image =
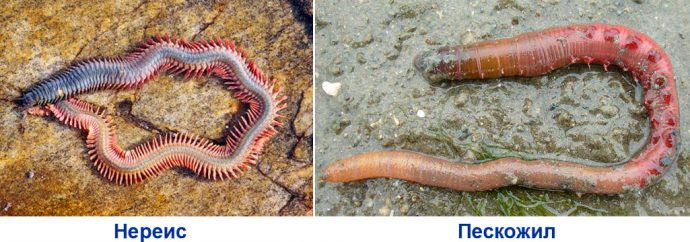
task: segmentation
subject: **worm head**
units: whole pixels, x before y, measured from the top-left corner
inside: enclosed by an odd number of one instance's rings
[[[460,79],[462,76],[458,67],[458,61],[454,52],[453,48],[444,47],[440,49],[427,51],[421,53],[414,58],[414,65],[417,71],[419,71],[425,79],[433,84],[445,80]]]
[[[15,100],[18,107],[25,109],[35,106],[38,104],[38,99],[39,97],[33,92],[25,92],[22,96]]]

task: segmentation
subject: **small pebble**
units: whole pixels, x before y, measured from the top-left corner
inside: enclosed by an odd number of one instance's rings
[[[394,49],[393,49],[386,51],[384,54],[385,57],[390,60],[394,60],[398,58],[399,56],[399,51]]]
[[[26,171],[26,176],[28,179],[32,179],[34,176],[34,172],[32,171],[28,171],[27,173]]]
[[[322,87],[325,93],[331,96],[337,96],[341,87],[341,83],[337,82],[333,83],[325,81],[322,83]]]
[[[370,126],[372,128],[378,128],[383,122],[383,120],[382,119],[378,119],[377,121],[370,123],[369,127]]]
[[[333,65],[328,68],[330,73],[334,75],[334,76],[338,76],[342,74],[343,72],[342,68],[339,68],[341,67],[337,65]]]
[[[564,110],[561,110],[556,114],[555,119],[559,125],[560,125],[563,127],[573,127],[577,124],[576,123],[571,114]]]
[[[468,94],[463,92],[464,93],[460,93],[457,97],[456,95],[454,103],[456,107],[461,107],[465,106],[465,105],[468,100],[469,99]]]
[[[408,212],[410,208],[409,204],[406,203],[402,205],[400,209],[400,213],[403,215],[407,214],[407,212]]]
[[[390,214],[390,209],[388,207],[384,206],[380,208],[379,209],[379,215],[384,216],[389,216]]]
[[[477,160],[475,153],[471,151],[467,151],[462,157],[462,160],[469,160],[467,161]]]
[[[604,105],[606,106],[602,106],[600,109],[603,114],[609,117],[615,116],[618,114],[618,110],[619,111],[617,107],[609,105]]]
[[[364,201],[364,205],[367,207],[372,207],[374,202],[373,201],[372,199],[368,198],[367,197]]]
[[[363,64],[367,62],[365,57],[363,53],[360,52],[356,54],[356,58],[358,63]]]
[[[468,30],[469,31],[464,32],[460,37],[461,39],[461,43],[464,45],[469,44],[475,42],[475,36],[473,32]]]
[[[418,110],[417,112],[417,116],[421,118],[424,118],[426,115],[424,111],[422,110]]]

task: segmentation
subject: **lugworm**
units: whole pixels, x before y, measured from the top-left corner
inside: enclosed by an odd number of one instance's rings
[[[552,70],[575,63],[600,64],[606,68],[611,64],[631,73],[644,89],[644,105],[649,114],[651,126],[651,137],[643,149],[635,157],[624,163],[597,166],[565,161],[541,160],[525,160],[510,157],[477,163],[457,162],[409,151],[378,151],[359,154],[332,162],[323,170],[323,180],[330,182],[346,182],[364,179],[384,177],[401,179],[428,185],[464,191],[480,191],[515,185],[539,189],[558,190],[567,190],[582,193],[618,194],[638,190],[658,180],[677,159],[680,139],[678,129],[679,111],[673,71],[668,55],[648,36],[624,26],[594,23],[558,27],[522,34],[515,37],[481,42],[463,46],[445,47],[420,54],[414,60],[414,65],[428,81],[478,79],[518,76],[526,77],[542,75]]]
[[[212,179],[237,178],[253,164],[265,143],[277,132],[276,127],[282,124],[276,120],[284,116],[277,112],[287,107],[283,102],[287,98],[279,94],[280,90],[274,87],[274,80],[267,78],[231,41],[218,39],[189,42],[178,38],[158,37],[149,40],[134,52],[121,57],[88,59],[72,65],[65,70],[27,89],[18,100],[19,105],[26,108],[28,113],[40,115],[53,115],[65,124],[87,131],[86,141],[89,154],[99,172],[108,179],[121,184],[129,184],[142,181],[174,166],[185,167],[205,178]],[[248,109],[226,138],[225,145],[217,145],[208,140],[187,134],[164,134],[130,150],[124,150],[118,146],[113,125],[103,110],[83,101],[71,98],[77,94],[106,89],[122,90],[138,87],[153,79],[162,71],[177,74],[185,73],[184,78],[202,75],[214,75],[221,79],[241,102],[248,104]]]

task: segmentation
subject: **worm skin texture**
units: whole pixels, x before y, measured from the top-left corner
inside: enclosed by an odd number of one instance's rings
[[[324,180],[330,182],[342,182],[381,177],[395,178],[462,191],[480,191],[515,185],[541,189],[574,191],[580,193],[618,194],[639,190],[659,179],[677,159],[680,140],[678,128],[679,112],[673,72],[668,55],[648,36],[623,26],[602,24],[582,24],[547,29],[523,34],[510,38],[479,42],[463,46],[441,48],[423,53],[415,58],[414,65],[428,81],[478,79],[517,76],[537,76],[574,63],[613,65],[631,73],[644,89],[644,105],[649,114],[651,126],[651,137],[643,149],[627,162],[619,164],[596,166],[564,161],[540,160],[526,160],[510,157],[477,163],[453,162],[440,158],[408,151],[378,151],[359,154],[329,164],[324,171]]]
[[[89,59],[72,65],[65,70],[27,89],[18,102],[31,115],[52,115],[65,124],[86,131],[86,141],[89,155],[99,172],[109,180],[122,184],[130,184],[140,182],[172,167],[184,167],[207,179],[237,178],[254,165],[263,146],[277,131],[276,127],[282,124],[276,120],[282,117],[278,112],[286,107],[284,103],[285,98],[274,86],[274,80],[266,78],[253,62],[247,60],[242,51],[231,41],[218,39],[188,42],[183,39],[164,37],[149,40],[131,53],[122,57]],[[206,75],[219,77],[240,101],[248,105],[247,112],[239,120],[227,137],[224,145],[217,145],[206,139],[187,134],[167,134],[157,137],[130,150],[125,150],[118,146],[113,123],[103,110],[91,104],[72,98],[78,94],[107,89],[120,90],[138,87],[155,78],[162,71],[175,74],[184,74],[185,79],[194,76]]]

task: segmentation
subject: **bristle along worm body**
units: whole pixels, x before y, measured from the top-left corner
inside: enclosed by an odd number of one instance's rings
[[[136,51],[121,57],[88,59],[75,64],[26,90],[18,101],[19,105],[28,109],[28,113],[40,115],[55,115],[62,123],[87,131],[86,141],[90,156],[100,173],[110,180],[123,184],[129,184],[142,181],[174,166],[185,167],[208,179],[236,178],[242,175],[256,160],[266,141],[277,132],[276,127],[282,124],[276,120],[282,116],[278,112],[286,107],[284,103],[285,98],[274,86],[274,80],[268,79],[231,41],[218,39],[189,42],[182,39],[166,37],[157,37],[146,42]],[[130,150],[124,150],[118,146],[112,123],[103,110],[83,101],[73,99],[75,95],[105,89],[121,90],[138,87],[155,78],[159,72],[183,74],[185,79],[191,76],[212,75],[221,79],[240,101],[248,105],[248,109],[227,137],[225,145],[217,145],[206,139],[186,134],[166,134],[153,139]]]

